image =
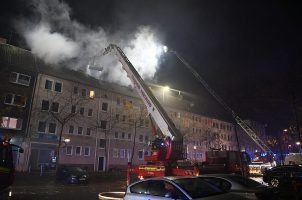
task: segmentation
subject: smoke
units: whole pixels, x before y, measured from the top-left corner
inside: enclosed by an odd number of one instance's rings
[[[17,29],[23,36],[27,44],[35,55],[44,60],[47,64],[66,65],[75,70],[85,70],[88,74],[106,81],[113,82],[124,85],[129,85],[130,82],[120,64],[113,55],[104,57],[100,56],[105,48],[112,42],[120,46],[139,73],[144,79],[152,79],[157,69],[159,58],[162,52],[160,42],[155,32],[149,26],[139,26],[130,37],[126,38],[116,37],[127,35],[121,32],[109,34],[101,27],[92,29],[78,22],[70,17],[71,9],[68,5],[58,0],[46,1],[48,0],[31,0],[30,5],[33,9],[34,15],[33,19],[23,18],[17,21],[16,25]],[[91,70],[91,68],[102,68],[102,71]]]

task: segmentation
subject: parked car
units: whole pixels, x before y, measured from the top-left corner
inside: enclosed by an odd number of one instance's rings
[[[88,181],[88,176],[87,172],[79,167],[67,166],[59,166],[59,167],[56,173],[56,180],[61,181],[67,183],[75,184],[80,183],[87,183]]]
[[[225,191],[229,191],[245,197],[248,198],[268,199],[272,196],[273,192],[274,192],[272,188],[266,186],[254,180],[239,175],[233,174],[204,174],[206,175],[201,175],[199,176],[200,178],[213,184],[218,187],[219,187]]]
[[[301,187],[302,181],[302,167],[297,165],[284,165],[282,166],[278,166],[268,170],[264,171],[263,177],[263,181],[274,187],[283,187],[300,185]]]
[[[222,199],[226,200],[230,199],[234,200],[239,199],[246,199],[241,196],[230,192],[227,192],[216,186],[210,183],[205,181],[199,177],[159,177],[155,178],[152,178],[139,181],[129,185],[124,196],[124,200],[161,200],[177,199],[188,200],[192,199],[217,200]]]

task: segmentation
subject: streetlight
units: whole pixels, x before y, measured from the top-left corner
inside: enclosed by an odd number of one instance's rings
[[[302,142],[298,141],[297,140],[296,145],[300,146],[302,144],[300,143]]]
[[[196,151],[197,147],[197,146],[194,145],[193,147],[194,151],[195,163],[197,159]]]

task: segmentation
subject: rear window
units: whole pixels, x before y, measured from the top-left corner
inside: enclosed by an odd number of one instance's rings
[[[260,183],[254,180],[247,178],[239,176],[230,176],[230,179],[238,183],[247,187],[256,187],[261,185]]]
[[[204,181],[200,178],[180,178],[182,179],[177,179],[173,181],[186,191],[189,196],[193,198],[202,198],[204,197],[216,195],[224,193],[221,189],[211,184]]]

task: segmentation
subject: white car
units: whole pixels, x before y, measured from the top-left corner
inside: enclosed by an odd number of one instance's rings
[[[242,196],[237,195],[232,193],[223,191],[222,189],[197,177],[162,177],[160,178],[152,178],[139,181],[132,184],[127,188],[124,200],[187,200],[195,199],[214,200],[218,200],[222,199],[226,200],[231,199],[229,200],[243,199]]]

